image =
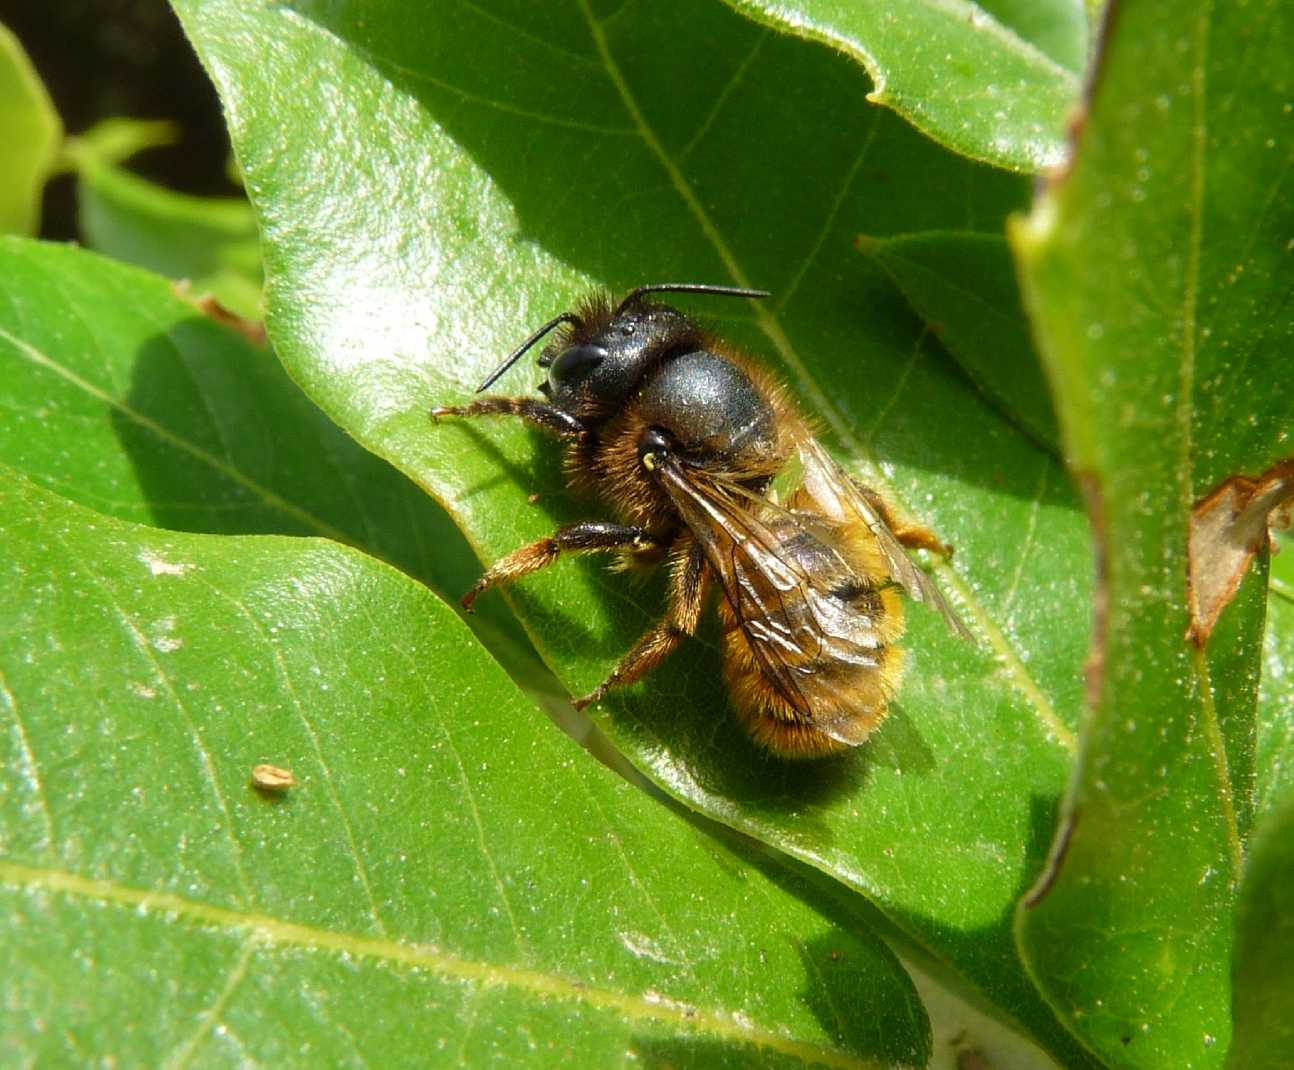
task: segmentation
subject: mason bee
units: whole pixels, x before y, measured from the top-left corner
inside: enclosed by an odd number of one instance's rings
[[[785,758],[818,758],[861,744],[881,722],[900,679],[904,654],[896,644],[906,627],[901,593],[937,607],[954,633],[968,635],[928,576],[909,559],[901,544],[949,552],[928,529],[900,524],[880,497],[851,478],[818,442],[782,385],[746,355],[653,295],[672,292],[761,299],[767,292],[694,283],[639,286],[617,303],[601,292],[538,328],[477,389],[483,393],[545,336],[556,331],[537,363],[548,371],[538,398],[489,396],[464,405],[435,407],[432,417],[512,415],[565,439],[568,482],[593,491],[612,506],[620,522],[590,520],[566,526],[494,563],[462,600],[466,608],[485,590],[548,566],[565,553],[609,552],[630,564],[669,561],[669,603],[664,618],[644,635],[597,688],[574,702],[581,708],[651,672],[697,628],[709,588],[717,581],[725,674],[736,713],[755,742]]]

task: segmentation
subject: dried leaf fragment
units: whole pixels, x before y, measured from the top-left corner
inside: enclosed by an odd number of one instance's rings
[[[1191,623],[1186,637],[1203,647],[1224,608],[1233,598],[1254,555],[1268,546],[1271,529],[1289,526],[1294,498],[1294,459],[1286,459],[1254,479],[1243,475],[1231,476],[1195,506],[1190,523],[1188,594]]]
[[[250,779],[251,785],[259,790],[270,792],[281,792],[293,787],[297,784],[293,774],[288,770],[268,764],[259,764],[253,768]]]

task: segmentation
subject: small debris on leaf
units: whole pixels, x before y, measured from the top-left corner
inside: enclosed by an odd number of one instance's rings
[[[282,792],[295,786],[297,782],[291,771],[268,764],[259,764],[252,769],[250,781],[252,786],[262,791],[276,793]]]

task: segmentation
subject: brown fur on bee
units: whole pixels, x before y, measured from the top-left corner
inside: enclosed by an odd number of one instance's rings
[[[821,653],[802,648],[786,658],[794,669],[816,671],[822,678],[827,695],[816,702],[813,711],[823,720],[853,723],[860,740],[870,734],[883,720],[902,676],[903,650],[895,645],[905,630],[904,604],[897,585],[884,585],[866,591],[837,585],[838,595],[874,620],[880,643],[874,650],[874,664],[859,664],[828,657],[815,666],[813,661]],[[848,749],[852,744],[827,734],[807,719],[767,678],[730,602],[721,598],[718,603],[725,676],[736,712],[755,742],[782,756],[822,757]],[[838,530],[836,547],[854,575],[883,576],[887,568],[872,533],[863,523],[855,521]],[[809,504],[798,491],[787,504],[793,512]],[[795,552],[793,547],[783,543],[784,551]],[[829,570],[830,561],[819,565]]]
[[[467,608],[482,591],[552,564],[563,553],[606,552],[625,565],[668,562],[670,581],[666,616],[635,645],[597,689],[575,701],[579,708],[648,674],[696,630],[710,585],[719,586],[725,674],[739,719],[756,742],[783,758],[816,758],[858,745],[882,720],[902,674],[904,614],[900,593],[935,604],[953,629],[965,633],[930,580],[907,557],[899,543],[946,549],[928,529],[897,525],[883,501],[853,481],[817,443],[782,385],[754,361],[671,307],[646,299],[653,292],[686,290],[730,296],[763,296],[758,291],[672,285],[639,288],[617,304],[598,294],[536,331],[481,385],[483,391],[547,332],[562,327],[538,362],[549,371],[539,399],[494,397],[433,410],[433,416],[516,415],[564,438],[569,482],[602,498],[623,521],[574,523],[497,561],[463,599]],[[801,468],[800,483],[784,505],[772,500],[770,486],[795,461]]]

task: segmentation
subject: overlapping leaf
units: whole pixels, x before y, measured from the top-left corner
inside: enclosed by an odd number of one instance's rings
[[[1294,40],[1294,19],[1287,4],[1190,5],[1168,21],[1150,4],[1126,4],[1113,23],[1072,172],[1056,180],[1014,237],[1072,464],[1088,489],[1101,569],[1098,628],[1089,670],[1095,707],[1067,808],[1071,821],[1058,843],[1057,868],[1020,916],[1020,939],[1039,983],[1059,1011],[1100,1055],[1121,1065],[1221,1065],[1228,1049],[1234,893],[1253,809],[1256,700],[1265,585],[1262,565],[1253,571],[1203,652],[1187,643],[1187,538],[1192,506],[1231,474],[1256,475],[1290,450],[1294,400],[1272,385],[1281,343],[1294,330],[1294,279],[1286,240],[1294,219],[1289,140],[1281,141],[1293,86],[1285,56]]]
[[[7,1065],[113,1061],[125,1065],[345,1062],[411,1065],[454,1058],[471,1065],[605,1065],[628,1058],[673,1063],[858,1066],[925,1065],[929,1029],[911,986],[883,944],[843,929],[805,903],[814,896],[779,871],[775,880],[584,756],[517,692],[447,607],[414,582],[368,557],[321,540],[186,535],[126,524],[75,506],[5,469],[0,488],[0,569],[10,582],[6,642],[0,646],[0,893],[3,897],[0,1056]],[[266,760],[291,768],[299,784],[287,797],[265,798],[247,783],[251,767]]]
[[[707,306],[731,334],[779,365],[852,463],[958,546],[955,566],[935,566],[979,637],[979,646],[953,644],[933,615],[912,611],[912,669],[898,708],[873,747],[840,763],[790,769],[755,753],[730,720],[712,647],[697,643],[640,691],[604,705],[598,721],[649,774],[678,797],[815,865],[881,904],[891,917],[1072,1061],[1081,1061],[1024,980],[1010,943],[1009,912],[1040,866],[1069,760],[1081,689],[1075,669],[1085,648],[1089,578],[1086,526],[1057,463],[992,413],[941,355],[882,274],[853,251],[853,236],[925,229],[993,230],[1026,192],[1018,180],[951,157],[866,98],[869,87],[856,65],[817,46],[771,34],[716,5],[626,5],[611,12],[579,1],[559,6],[461,5],[441,19],[393,2],[356,12],[327,5],[179,4],[187,28],[220,88],[266,247],[272,336],[291,373],[348,431],[437,491],[487,558],[599,508],[565,494],[555,448],[516,426],[429,427],[428,406],[463,398],[499,356],[589,285],[676,279],[760,284],[776,293],[765,307]],[[514,596],[534,639],[573,692],[591,688],[660,610],[657,587],[633,587],[586,562],[529,580]],[[522,392],[531,380],[520,370],[502,384]]]
[[[928,233],[896,236],[882,241],[860,235],[859,250],[882,266],[907,297],[912,306],[986,396],[1042,446],[1059,455],[1059,436],[1052,399],[1031,340],[1016,281],[1015,270],[1005,238],[996,234]]]
[[[210,293],[231,311],[253,320],[261,317],[262,276],[256,223],[250,208],[243,199],[232,197],[199,197],[172,192],[85,152],[78,157],[80,227],[87,243],[110,256],[151,269],[167,277],[188,282],[197,295]]]
[[[1257,827],[1247,862],[1244,883],[1239,898],[1235,957],[1233,973],[1236,1038],[1227,1065],[1235,1070],[1275,1070],[1288,1065],[1290,1052],[1294,1047],[1294,1026],[1288,1013],[1294,1000],[1294,977],[1288,968],[1294,946],[1294,797],[1289,794]]]
[[[1255,814],[1260,817],[1272,811],[1282,799],[1294,793],[1294,541],[1287,537],[1280,540],[1281,552],[1273,557],[1271,564],[1270,595],[1267,611],[1263,666],[1259,692],[1258,725],[1255,760],[1256,786]]]
[[[107,515],[177,530],[229,534],[273,533],[322,536],[354,545],[405,570],[447,597],[465,590],[479,572],[479,561],[440,508],[407,479],[354,443],[302,396],[271,353],[201,315],[162,279],[69,247],[0,239],[0,363],[6,419],[0,422],[0,460],[53,491]],[[538,689],[552,690],[510,612],[486,604],[472,621],[510,670]]]
[[[1087,51],[1087,21],[1080,0],[983,0],[979,3],[949,3],[925,0],[895,5],[846,2],[842,0],[729,0],[734,7],[770,24],[843,51],[863,65],[876,84],[869,100],[890,107],[937,141],[969,157],[1023,172],[1035,172],[1060,163],[1065,158],[1064,123],[1076,100]]]

